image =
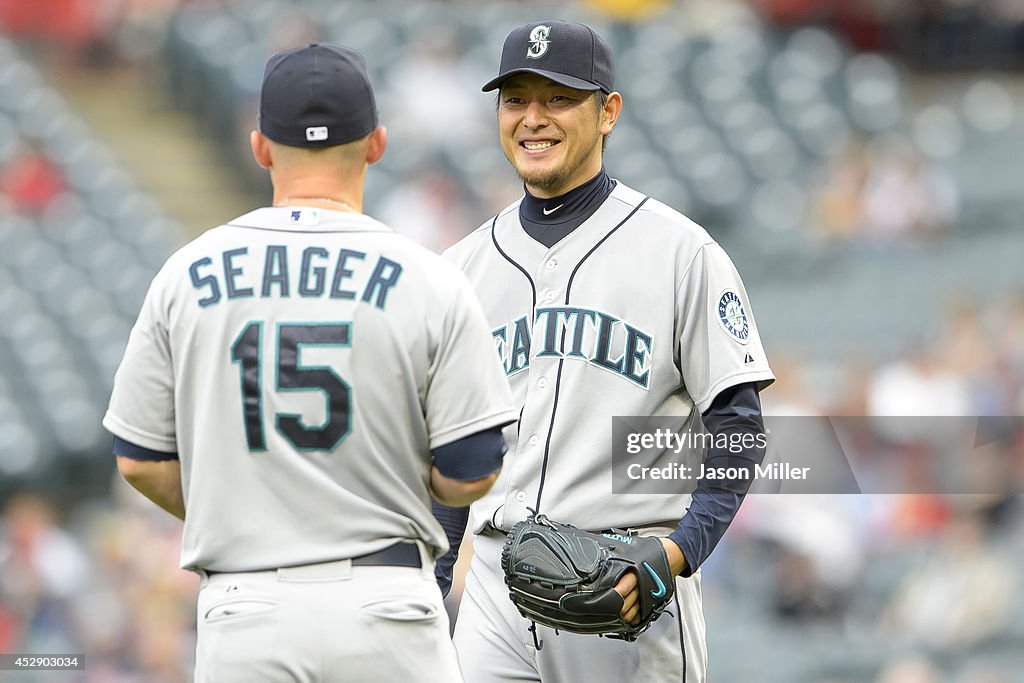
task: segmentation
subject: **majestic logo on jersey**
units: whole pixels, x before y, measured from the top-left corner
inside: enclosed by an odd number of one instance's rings
[[[551,28],[544,25],[538,25],[532,29],[529,38],[530,44],[528,48],[526,56],[531,59],[538,59],[548,52],[549,43],[552,41],[548,40]]]
[[[719,319],[725,330],[739,342],[745,345],[749,340],[749,324],[740,299],[733,291],[727,290],[722,295],[718,304],[718,313]]]
[[[306,209],[292,210],[289,215],[289,221],[294,224],[305,225],[309,226],[318,225],[320,221],[320,212],[316,209]]]
[[[653,340],[652,336],[614,316],[598,310],[569,306],[537,307],[532,326],[525,315],[491,331],[507,375],[511,376],[529,367],[532,347],[539,347],[535,357],[547,357],[583,361],[621,376],[644,389],[648,388],[652,358]]]

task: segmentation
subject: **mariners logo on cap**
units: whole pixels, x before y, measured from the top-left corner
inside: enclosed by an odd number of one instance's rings
[[[719,320],[727,332],[743,345],[749,341],[749,324],[741,302],[737,294],[729,289],[722,294],[718,304],[718,310]]]
[[[544,55],[548,50],[549,45],[551,41],[548,38],[551,30],[550,26],[543,25],[539,25],[533,28],[529,36],[529,45],[526,56],[530,59],[538,59]]]

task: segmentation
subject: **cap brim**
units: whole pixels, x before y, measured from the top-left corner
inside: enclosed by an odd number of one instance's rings
[[[545,77],[561,85],[580,90],[594,91],[603,89],[600,85],[569,75],[533,68],[518,68],[506,72],[491,80],[482,87],[482,92],[488,92],[499,88],[502,83],[510,78],[520,74],[531,73]]]

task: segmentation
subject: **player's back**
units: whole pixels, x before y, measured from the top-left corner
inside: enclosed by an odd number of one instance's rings
[[[403,538],[420,537],[441,545],[427,507],[430,435],[436,435],[436,424],[428,427],[423,408],[448,309],[460,292],[460,275],[436,256],[366,216],[280,206],[254,211],[195,240],[170,259],[154,283],[158,312],[166,315],[175,380],[176,436],[187,508],[182,565],[227,571],[278,567],[363,555]]]

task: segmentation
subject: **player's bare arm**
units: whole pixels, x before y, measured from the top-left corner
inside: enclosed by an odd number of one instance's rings
[[[669,565],[674,575],[679,575],[686,569],[687,562],[684,554],[680,547],[669,538],[666,537],[661,539],[664,548],[669,561]]]
[[[430,486],[431,494],[440,504],[452,507],[464,507],[481,498],[489,491],[499,475],[507,447],[500,428],[492,427],[431,449],[432,466]]]
[[[465,507],[483,497],[491,488],[497,479],[500,472],[495,472],[478,479],[463,481],[446,477],[434,466],[431,471],[430,491],[434,498],[439,502],[450,507]]]
[[[118,455],[116,459],[118,471],[126,481],[150,500],[179,519],[185,520],[185,508],[181,484],[180,464],[178,460],[152,461],[142,461]]]

